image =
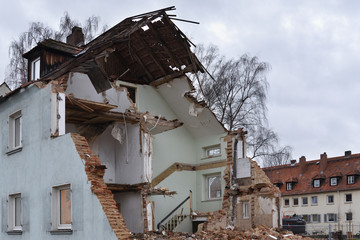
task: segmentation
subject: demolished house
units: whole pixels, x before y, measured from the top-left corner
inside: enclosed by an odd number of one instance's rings
[[[28,80],[18,88],[0,98],[0,117],[3,133],[0,138],[2,167],[0,196],[1,200],[1,239],[7,239],[11,235],[21,235],[21,239],[53,239],[54,235],[67,235],[65,239],[127,239],[131,232],[142,232],[164,229],[171,231],[196,231],[199,226],[210,229],[236,227],[247,229],[256,225],[278,226],[278,192],[255,162],[245,158],[245,133],[241,130],[229,133],[206,106],[191,96],[194,88],[186,73],[205,71],[190,49],[191,43],[165,12],[175,8],[168,8],[128,18],[85,45],[81,28],[75,27],[65,43],[46,39],[24,55],[28,62]]]

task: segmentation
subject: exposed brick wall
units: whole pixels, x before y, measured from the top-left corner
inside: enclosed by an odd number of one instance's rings
[[[85,138],[81,135],[72,133],[71,136],[78,152],[81,158],[85,160],[85,171],[92,186],[91,187],[92,192],[96,195],[101,204],[103,209],[112,228],[118,239],[129,239],[130,235],[129,231],[126,227],[124,219],[116,205],[113,194],[107,187],[105,183],[103,178],[105,171],[105,169],[97,155],[93,154]]]

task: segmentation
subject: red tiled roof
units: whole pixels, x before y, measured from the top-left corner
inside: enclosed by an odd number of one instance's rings
[[[283,179],[283,183],[285,184],[278,186],[283,196],[325,192],[360,189],[360,177],[355,177],[355,184],[347,184],[347,176],[352,175],[356,176],[360,175],[360,154],[355,154],[348,156],[337,157],[331,158],[327,158],[327,164],[320,163],[321,160],[306,161],[303,169],[298,163],[292,166],[290,164],[279,166],[264,168],[263,169],[273,184],[280,183],[279,179]],[[292,190],[286,190],[286,182],[295,182],[294,179],[298,179]],[[338,185],[334,186],[330,186],[330,177],[338,177]],[[317,188],[313,188],[313,179],[321,179],[321,186]],[[303,172],[299,172],[302,168]]]

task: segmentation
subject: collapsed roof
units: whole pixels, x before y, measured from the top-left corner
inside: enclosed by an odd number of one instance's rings
[[[109,81],[118,80],[139,84],[149,84],[157,80],[162,80],[164,77],[171,78],[177,77],[187,72],[203,71],[202,67],[195,55],[191,52],[190,48],[191,42],[171,20],[171,16],[165,12],[175,10],[175,6],[127,18],[81,48],[75,47],[74,48],[64,47],[63,43],[44,41],[23,56],[30,59],[34,53],[42,48],[51,48],[58,51],[65,51],[66,54],[72,54],[72,58],[66,61],[54,70],[47,73],[40,78],[45,79],[56,79],[70,72],[79,72],[87,74],[92,82],[98,93],[111,88]]]

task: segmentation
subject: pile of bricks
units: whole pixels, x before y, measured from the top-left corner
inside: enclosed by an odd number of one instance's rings
[[[139,234],[134,234],[131,239],[169,239],[195,239],[193,240],[218,239],[220,240],[225,239],[262,239],[267,240],[280,239],[297,240],[295,239],[307,240],[311,240],[311,238],[293,234],[287,231],[276,229],[271,229],[262,225],[260,225],[247,231],[240,231],[236,229],[224,229],[216,231],[199,231],[195,234],[187,233],[179,233],[169,232],[161,231],[163,232],[158,232]]]
[[[78,152],[81,158],[85,160],[85,171],[91,184],[91,188],[92,192],[96,195],[100,203],[115,234],[118,239],[129,239],[130,231],[126,227],[125,222],[119,210],[116,205],[112,192],[108,189],[105,183],[103,178],[105,171],[105,167],[102,165],[100,160],[97,155],[93,154],[90,148],[86,139],[78,134],[71,133],[71,136]]]

